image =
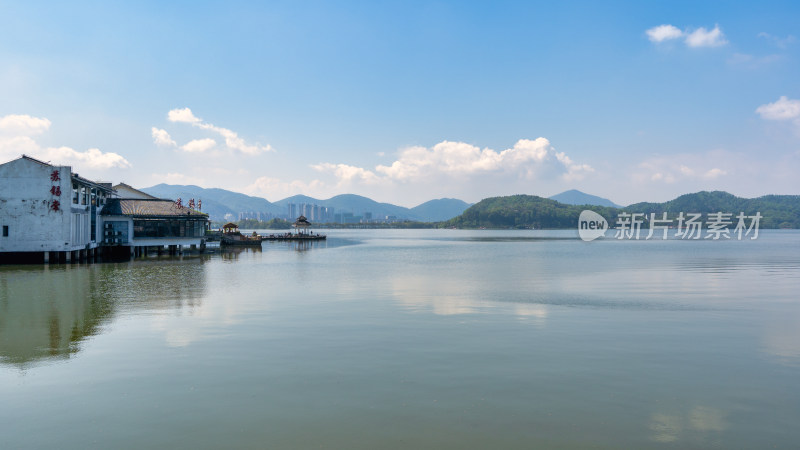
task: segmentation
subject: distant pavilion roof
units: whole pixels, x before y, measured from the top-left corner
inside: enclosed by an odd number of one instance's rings
[[[101,214],[105,216],[112,215],[119,215],[136,217],[141,218],[147,217],[154,218],[179,218],[203,220],[208,220],[208,214],[197,211],[184,206],[178,207],[175,202],[170,200],[156,199],[109,199]]]
[[[297,219],[293,224],[294,227],[301,227],[306,228],[311,226],[311,224],[307,219],[305,216],[301,215]]]

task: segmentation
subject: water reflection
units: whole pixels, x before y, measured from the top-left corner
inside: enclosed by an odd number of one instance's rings
[[[0,272],[0,362],[24,368],[42,360],[69,358],[81,350],[82,343],[97,334],[121,312],[136,309],[155,310],[193,308],[199,305],[205,291],[204,258],[184,260],[174,258],[114,264],[98,264],[77,266],[5,268]]]
[[[785,364],[800,364],[800,315],[796,312],[786,312],[773,315],[766,324],[763,335],[762,342],[765,351],[776,358],[781,362]]]
[[[321,249],[336,248],[344,246],[355,245],[361,242],[358,240],[349,238],[329,237],[325,240],[287,241],[264,241],[263,244],[266,249],[284,249],[293,250],[299,252],[303,252],[314,249]]]
[[[220,249],[220,254],[222,259],[226,261],[235,261],[239,259],[244,256],[251,257],[262,252],[262,246],[246,246],[239,247],[231,246],[227,246]]]
[[[0,362],[23,366],[32,361],[49,358],[66,358],[79,350],[80,342],[97,333],[102,324],[108,321],[113,314],[112,300],[100,295],[95,288],[98,277],[98,269],[68,266],[61,270],[51,270],[39,268],[28,268],[17,271],[0,273]],[[43,277],[41,272],[49,272]]]
[[[681,440],[698,441],[704,442],[714,438],[716,433],[720,433],[729,428],[725,413],[722,409],[697,404],[685,413],[669,413],[659,412],[652,414],[649,424],[649,428],[651,432],[651,439],[657,442],[668,443]]]
[[[495,297],[490,297],[482,283],[466,283],[463,279],[442,277],[439,273],[429,275],[392,275],[389,281],[394,297],[399,304],[409,310],[431,312],[437,315],[457,315],[478,314],[493,310],[501,310],[505,313],[510,313],[523,320],[529,320],[537,324],[543,324],[548,315],[548,308],[546,304],[535,303],[504,301],[500,301]]]

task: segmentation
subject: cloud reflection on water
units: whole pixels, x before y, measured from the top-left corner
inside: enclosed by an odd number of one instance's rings
[[[425,311],[444,316],[478,314],[489,312],[498,313],[509,313],[524,319],[532,319],[541,324],[548,317],[548,306],[543,304],[500,301],[488,298],[485,290],[479,283],[475,284],[465,283],[463,279],[453,279],[437,276],[442,274],[426,275],[417,275],[391,276],[389,281],[394,299],[405,308],[416,312]]]
[[[725,413],[722,409],[701,405],[695,405],[686,413],[669,414],[662,412],[653,413],[647,426],[651,432],[651,439],[657,442],[666,443],[681,441],[691,441],[698,439],[704,441],[714,433],[720,433],[729,428]]]

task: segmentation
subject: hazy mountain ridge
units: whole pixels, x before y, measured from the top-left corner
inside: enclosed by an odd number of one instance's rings
[[[587,205],[569,205],[537,196],[523,195],[487,198],[469,208],[461,215],[446,222],[447,226],[470,228],[486,227],[491,228],[577,228],[577,219],[583,209],[590,209],[604,216],[613,225],[619,213],[668,213],[668,217],[673,218],[679,213],[701,213],[706,221],[707,214],[719,212],[730,213],[733,221],[736,222],[735,216],[740,213],[750,216],[761,213],[760,228],[800,228],[800,195],[769,195],[751,199],[743,198],[721,191],[702,191],[695,193],[682,195],[676,199],[660,203],[638,203],[621,208]]]
[[[381,203],[366,197],[354,194],[342,194],[326,199],[317,199],[303,195],[297,195],[275,202],[275,204],[283,206],[285,212],[287,204],[292,203],[298,204],[305,203],[334,208],[334,213],[352,213],[357,216],[363,215],[366,211],[372,213],[373,218],[382,218],[388,216],[394,216],[401,219],[418,220],[420,219],[408,208],[387,203]]]
[[[570,205],[546,198],[530,195],[512,195],[514,196],[495,197],[484,199],[468,208],[463,214],[447,221],[444,225],[461,228],[533,228],[537,229],[546,228],[570,228],[577,227],[577,219],[583,209],[590,209],[606,217],[616,216],[617,208],[587,205]]]
[[[549,199],[557,201],[564,204],[577,205],[590,205],[620,208],[622,207],[608,199],[585,193],[576,189],[572,189],[549,197]]]
[[[761,228],[800,228],[800,195],[769,195],[753,198],[742,198],[723,191],[702,191],[696,193],[683,195],[669,201],[661,203],[650,203],[644,202],[630,205],[624,209],[629,212],[656,213],[668,212],[671,217],[681,212],[688,213],[700,213],[704,215],[717,212],[732,213],[735,221],[735,216],[742,212],[749,216],[758,213],[762,215]]]
[[[448,198],[441,198],[428,201],[410,209],[413,212],[424,221],[434,222],[447,220],[462,214],[471,204],[458,199]]]
[[[204,188],[192,185],[176,185],[160,184],[151,187],[140,189],[147,193],[159,197],[173,199],[181,198],[184,204],[190,199],[202,200],[202,211],[209,214],[211,220],[224,220],[225,214],[232,214],[238,219],[238,213],[247,211],[266,212],[276,215],[282,214],[286,210],[264,199],[217,188]]]
[[[373,219],[382,219],[388,216],[393,216],[401,220],[430,221],[440,221],[449,219],[462,213],[470,204],[457,199],[442,199],[432,200],[412,208],[408,208],[388,203],[382,203],[363,196],[352,194],[342,194],[326,199],[318,199],[304,195],[296,195],[272,202],[262,198],[217,188],[204,188],[193,185],[176,185],[160,184],[140,190],[155,196],[172,199],[182,198],[185,203],[192,198],[203,201],[202,210],[209,214],[212,220],[221,221],[228,214],[232,214],[236,220],[240,212],[266,212],[278,217],[285,217],[288,213],[287,204],[292,203],[299,205],[304,203],[334,208],[334,213],[352,213],[357,216],[372,212]]]
[[[759,211],[763,217],[760,224],[762,228],[800,228],[800,195],[768,195],[751,199],[738,197],[723,191],[704,191],[680,196],[670,201],[658,203],[645,202],[633,204],[623,208],[583,203],[579,205],[563,203],[553,199],[529,195],[522,195],[488,198],[472,205],[457,199],[442,198],[426,202],[412,208],[378,202],[363,196],[352,194],[342,194],[323,200],[303,195],[297,195],[274,202],[261,198],[216,188],[207,189],[191,185],[174,185],[161,184],[141,190],[157,197],[175,199],[179,197],[185,202],[192,198],[203,201],[202,209],[214,220],[224,220],[225,214],[232,214],[237,221],[239,212],[267,212],[277,217],[287,217],[287,203],[306,203],[335,208],[335,213],[352,213],[358,217],[369,211],[376,220],[392,215],[400,220],[409,220],[435,222],[446,221],[446,225],[469,228],[487,227],[492,228],[570,228],[577,225],[577,217],[584,208],[594,210],[613,222],[619,212],[656,213],[666,212],[672,217],[680,212],[705,214],[717,212],[754,214]],[[581,195],[574,198],[608,200],[577,191],[573,191]]]

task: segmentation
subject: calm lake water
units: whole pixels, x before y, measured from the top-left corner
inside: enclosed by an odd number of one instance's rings
[[[756,241],[580,241],[572,231],[332,230],[328,241],[307,246],[264,242],[263,249],[90,265],[0,266],[0,448],[342,448],[798,448],[800,434],[800,231],[763,231]]]

